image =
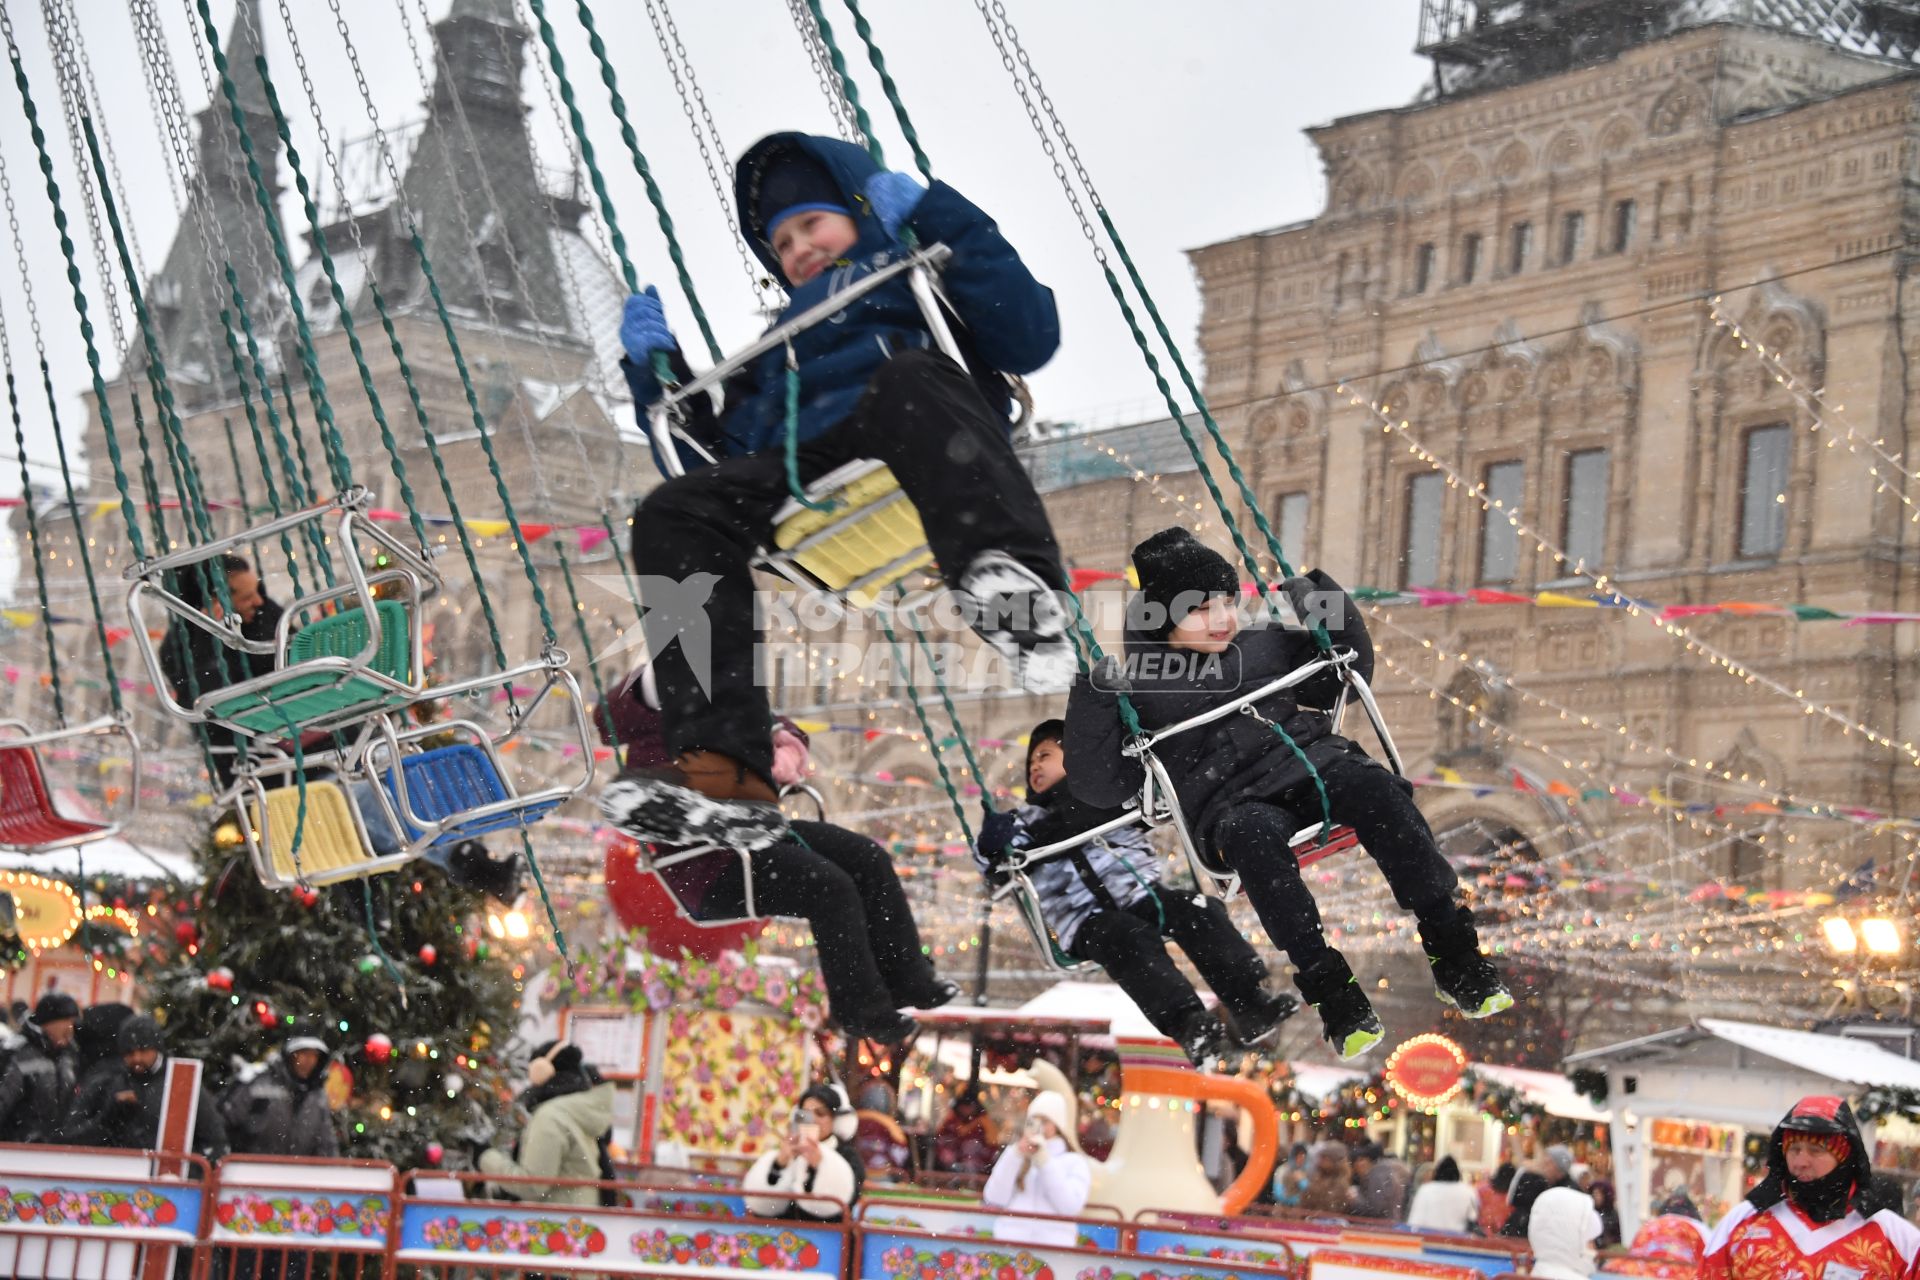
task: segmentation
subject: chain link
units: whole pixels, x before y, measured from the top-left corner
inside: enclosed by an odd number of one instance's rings
[[[837,132],[841,138],[864,146],[867,141],[857,126],[857,119],[836,76],[831,71],[830,59],[804,0],[787,0],[790,17],[807,51],[809,61],[819,87],[828,104]]]
[[[77,101],[83,91],[75,62],[75,43],[66,6],[59,0],[39,0],[53,61],[59,100],[75,167],[77,184],[85,212],[91,244],[99,269],[99,284],[104,297],[104,308],[117,350],[123,360],[131,355],[127,344],[117,283],[98,209],[99,198],[94,184],[92,166],[87,158],[79,118],[82,108]]]
[[[764,311],[768,306],[771,282],[749,251],[736,217],[730,187],[735,174],[723,141],[701,91],[666,0],[645,0],[645,6],[663,59],[671,77],[690,131],[694,137],[712,188],[734,240],[734,248],[754,292],[757,306]],[[715,150],[721,157],[716,163]]]
[[[0,154],[0,198],[4,203],[9,232],[17,266],[19,283],[27,311],[36,357],[42,361],[46,359],[44,337],[31,280],[27,256],[24,247],[16,203],[4,161],[4,156]],[[12,39],[10,27],[7,36],[10,47]]]

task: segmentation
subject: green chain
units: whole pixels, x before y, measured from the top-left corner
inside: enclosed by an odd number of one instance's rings
[[[222,261],[233,316],[237,316],[254,381],[259,390],[286,484],[289,509],[296,509],[311,505],[315,498],[311,485],[311,473],[307,473],[304,488],[300,476],[295,473],[286,435],[274,398],[272,385],[251,321],[247,301],[240,289],[237,275],[231,263]],[[335,585],[334,571],[326,539],[312,522],[305,522],[303,529],[317,573],[329,586]],[[294,402],[283,370],[281,386],[289,417],[294,414]],[[223,324],[231,330],[232,324],[228,311],[222,308]],[[272,473],[263,455],[263,472],[271,483]]]
[[[331,254],[326,245],[323,221],[305,174],[264,56],[256,56],[254,64],[312,233],[314,246],[338,313],[340,326],[346,337],[364,393],[389,459],[389,468],[398,485],[410,528],[423,553],[429,540],[419,515],[407,468],[377,390]],[[367,279],[377,309],[384,311],[371,271]]]
[[[135,561],[145,559],[145,550],[114,421],[76,253],[38,113],[18,50],[8,33],[8,52],[15,82],[23,104],[59,238],[98,409]]]
[[[588,36],[590,48],[598,62],[601,78],[609,92],[611,105],[636,171],[641,178],[663,234],[683,292],[689,304],[713,361],[718,364],[724,357],[696,291],[662,193],[640,147],[603,40],[598,32],[587,0],[576,0],[576,9],[581,24]],[[563,87],[566,78],[559,59],[555,54],[554,69]],[[544,7],[535,0],[536,8]]]
[[[42,545],[28,463],[27,448],[15,377],[9,350],[0,347],[0,354],[5,358],[5,377],[9,405],[19,457],[22,501],[27,520],[40,608],[40,619],[46,640],[52,695],[57,722],[64,728],[67,721],[62,688],[58,646],[53,629],[53,616],[48,592]]]
[[[985,773],[982,769],[966,733],[959,713],[951,698],[948,687],[922,630],[913,627],[912,633],[917,651],[924,657],[934,678],[935,686],[967,765],[980,789],[982,805],[990,813],[994,808]],[[930,743],[931,748],[938,751],[939,744]]]
[[[833,499],[815,500],[809,497],[800,477],[798,463],[799,427],[799,410],[801,382],[797,367],[789,362],[785,374],[785,408],[784,463],[787,483],[791,497],[804,509],[816,512],[830,512],[842,505]]]
[[[834,38],[831,25],[825,15],[820,0],[807,0],[807,4],[830,58],[831,63],[842,85],[848,104],[855,113],[858,131],[865,139],[866,148],[877,167],[883,170],[887,168],[883,148],[877,137],[872,121],[861,101],[858,86],[852,76],[844,56]]]
[[[240,347],[234,332],[231,311],[223,307],[220,312],[225,343],[242,397],[243,408],[263,474],[270,512],[275,519],[282,517],[285,511],[269,460],[252,393],[252,387],[246,375]],[[295,550],[289,535],[283,529],[279,539],[296,599],[305,594],[300,578]],[[230,428],[228,434],[230,449],[234,449],[236,476],[241,470]],[[270,397],[263,382],[261,390]]]
[[[856,31],[867,48],[870,62],[881,79],[883,90],[893,108],[897,121],[914,156],[916,166],[930,184],[934,179],[931,162],[922,148],[919,137],[886,63],[884,55],[873,35],[872,27],[859,7],[858,0],[842,0],[853,17]]]
[[[344,492],[352,486],[351,468],[332,413],[324,378],[318,366],[313,335],[299,289],[296,274],[279,221],[275,199],[264,178],[230,70],[207,0],[195,0],[203,34],[216,69],[252,186],[277,263],[296,330],[297,350],[308,392],[324,440],[330,438],[335,451],[330,455],[335,463],[331,477],[338,492]]]
[[[920,725],[951,807],[969,848],[977,848],[977,838],[966,815],[960,795],[941,752],[930,720],[913,684],[911,665],[895,636],[885,610],[876,610],[876,615],[892,650],[896,671],[904,671],[909,699]]]

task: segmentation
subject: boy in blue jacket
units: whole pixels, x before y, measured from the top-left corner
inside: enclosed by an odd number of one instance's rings
[[[1028,374],[1044,365],[1058,346],[1058,319],[1051,291],[1036,281],[989,217],[950,187],[879,169],[863,148],[834,139],[780,132],[755,143],[736,167],[736,200],[745,238],[763,264],[786,279],[791,299],[775,325],[832,297],[906,252],[907,233],[953,251],[940,279],[967,369],[938,351],[904,275],[868,294],[727,379],[720,406],[695,396],[682,429],[718,461],[710,462],[676,441],[686,472],[649,493],[635,512],[633,550],[636,573],[689,586],[711,584],[704,606],[712,675],[703,688],[681,641],[655,646],[655,664],[671,764],[623,773],[601,796],[610,822],[642,840],[710,839],[750,850],[777,842],[786,830],[771,783],[770,705],[756,678],[751,559],[771,538],[774,515],[787,500],[788,360],[798,372],[797,466],[803,485],[850,461],[871,458],[886,462],[919,512],[940,570],[976,631],[1014,663],[1024,687],[1062,692],[1075,665],[1060,593],[1066,581],[1043,506],[1009,442],[1007,374]],[[662,392],[651,365],[663,353],[681,378],[690,376],[653,288],[628,299],[621,329],[627,375],[640,418]]]

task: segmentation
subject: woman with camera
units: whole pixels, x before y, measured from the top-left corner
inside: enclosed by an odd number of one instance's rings
[[[1039,1214],[1073,1218],[1084,1210],[1090,1191],[1091,1167],[1080,1151],[1066,1098],[1056,1092],[1042,1091],[1029,1103],[1021,1139],[1001,1153],[982,1192],[982,1206],[1008,1211],[995,1225],[994,1235],[997,1240],[1035,1245],[1074,1246],[1079,1235],[1075,1223],[1019,1216]]]
[[[841,1086],[822,1082],[809,1088],[798,1097],[777,1150],[765,1153],[746,1173],[741,1186],[747,1210],[756,1216],[804,1221],[840,1221],[850,1211],[862,1188],[862,1172],[857,1158],[850,1158],[850,1145],[859,1122]]]

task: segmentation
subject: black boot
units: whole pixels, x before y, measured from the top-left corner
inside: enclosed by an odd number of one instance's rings
[[[1214,1013],[1205,1010],[1189,1018],[1177,1040],[1190,1061],[1197,1070],[1204,1073],[1213,1073],[1220,1069],[1222,1061],[1231,1051],[1231,1043],[1224,1025]]]
[[[1489,958],[1481,952],[1470,908],[1454,902],[1430,919],[1422,919],[1419,928],[1423,948],[1428,956],[1438,997],[1444,1002],[1455,1006],[1468,1019],[1484,1018],[1512,1007],[1514,998]]]
[[[1289,993],[1269,993],[1257,1014],[1243,1019],[1236,1019],[1238,1037],[1241,1044],[1251,1049],[1270,1047],[1277,1038],[1282,1024],[1299,1011],[1301,1002]]]
[[[776,794],[765,781],[730,758],[711,752],[688,752],[673,764],[623,771],[599,796],[600,809],[609,823],[640,842],[686,846],[705,843],[752,852],[786,839],[789,822],[778,806]]]
[[[1384,1028],[1344,959],[1336,950],[1330,952],[1309,969],[1298,972],[1295,980],[1303,998],[1317,1010],[1322,1020],[1325,1038],[1342,1061],[1350,1060],[1374,1048],[1384,1037]]]

